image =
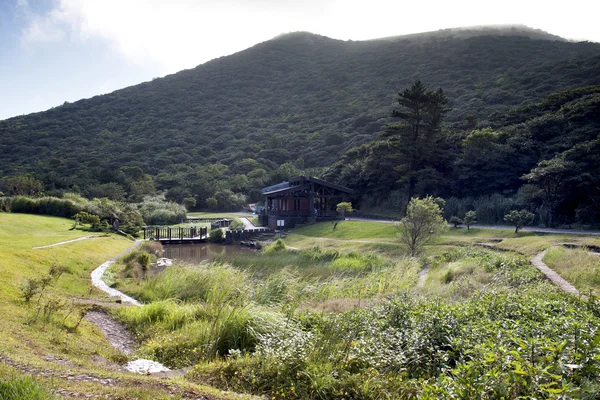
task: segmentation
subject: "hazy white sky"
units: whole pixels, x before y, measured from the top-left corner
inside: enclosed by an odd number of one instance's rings
[[[571,39],[600,42],[599,2],[592,0],[572,0],[568,2],[551,0],[507,0],[503,1],[467,0],[429,0],[413,1],[391,0],[77,0],[0,0],[0,119],[46,109],[63,103],[89,97],[193,67],[214,58],[234,53],[285,32],[308,31],[339,39],[361,40],[463,26],[494,24],[523,24]]]

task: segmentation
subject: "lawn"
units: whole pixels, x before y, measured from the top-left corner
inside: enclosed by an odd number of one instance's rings
[[[341,221],[336,224],[333,222],[322,222],[304,226],[293,230],[293,234],[316,237],[321,237],[337,239],[350,240],[367,239],[372,241],[378,239],[385,241],[392,241],[396,240],[396,229],[394,224],[377,222],[355,221]]]

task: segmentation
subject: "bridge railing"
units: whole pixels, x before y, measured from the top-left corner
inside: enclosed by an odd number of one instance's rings
[[[200,238],[206,238],[208,234],[208,228],[204,227],[164,227],[155,226],[151,227],[143,227],[144,239],[157,240],[166,239],[170,240],[177,239],[181,240],[185,239]]]

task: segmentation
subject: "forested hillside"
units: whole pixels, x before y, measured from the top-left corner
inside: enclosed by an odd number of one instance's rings
[[[378,140],[395,119],[391,117],[398,93],[419,79],[430,89],[443,88],[447,101],[442,127],[451,137],[446,154],[454,154],[442,163],[444,182],[434,192],[462,197],[518,190],[521,176],[543,159],[556,156],[594,134],[569,131],[570,142],[561,142],[561,129],[571,129],[571,116],[563,117],[564,125],[554,126],[556,133],[540,133],[534,140],[545,144],[545,134],[556,139],[543,148],[521,146],[512,142],[523,139],[518,127],[541,124],[547,110],[534,105],[543,97],[562,90],[600,84],[600,44],[567,42],[545,34],[511,30],[511,35],[501,35],[496,31],[481,30],[459,35],[452,31],[360,42],[335,40],[308,33],[288,34],[182,72],[108,94],[63,105],[52,110],[0,121],[0,176],[4,176],[4,191],[12,189],[7,179],[28,174],[42,181],[46,192],[79,191],[86,196],[136,200],[156,189],[168,191],[168,196],[178,201],[191,196],[196,198],[198,207],[206,207],[206,199],[213,196],[222,208],[240,201],[239,193],[256,200],[258,187],[284,179],[290,173],[304,172],[318,175],[352,148]],[[463,140],[471,130],[491,127],[495,131],[508,132],[491,141],[501,148],[512,146],[525,154],[518,156],[490,150],[502,165],[508,157],[510,173],[487,176],[477,165],[480,155],[465,157]],[[366,187],[383,202],[399,186],[392,181],[384,189],[372,181]],[[506,112],[517,105],[520,111]]]
[[[428,91],[419,82],[399,95],[399,110],[392,113],[400,119],[400,123],[389,125],[386,132],[370,143],[350,149],[324,176],[328,179],[350,187],[362,194],[362,203],[383,208],[402,210],[412,196],[436,195],[448,199],[446,207],[447,217],[465,215],[468,210],[477,210],[481,222],[495,223],[502,222],[505,214],[514,208],[526,208],[537,213],[540,222],[548,226],[573,222],[598,224],[600,220],[600,86],[590,86],[557,93],[531,104],[493,115],[485,128],[473,129],[441,128],[439,123],[446,111],[438,112],[444,101],[439,99],[438,92]],[[420,107],[420,122],[415,124],[415,110]],[[420,129],[418,135],[413,134],[417,125]]]

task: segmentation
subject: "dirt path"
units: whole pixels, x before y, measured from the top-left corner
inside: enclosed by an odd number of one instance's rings
[[[573,285],[561,277],[560,275],[550,268],[542,261],[547,251],[546,249],[531,259],[531,263],[539,270],[550,280],[556,285],[564,291],[572,294],[579,295],[580,293]]]
[[[105,236],[95,235],[91,235],[79,238],[61,242],[56,243],[48,245],[40,246],[33,247],[32,249],[40,249],[49,248],[66,244],[88,239],[99,238],[103,237]]]
[[[419,279],[416,286],[418,288],[423,288],[427,279],[429,271],[429,266],[427,265],[420,271],[419,275]]]

